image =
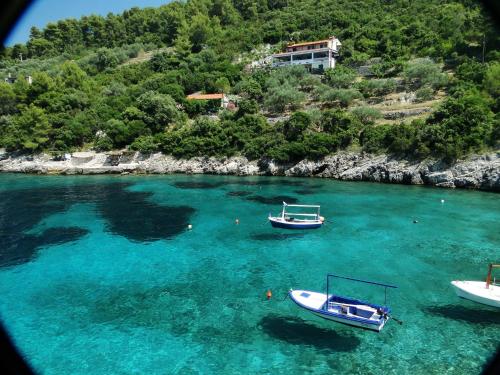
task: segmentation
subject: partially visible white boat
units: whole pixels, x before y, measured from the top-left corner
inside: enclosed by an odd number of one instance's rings
[[[479,303],[495,307],[500,309],[500,285],[497,285],[494,279],[491,283],[491,277],[492,269],[500,266],[500,264],[490,264],[487,277],[486,282],[480,281],[452,281],[451,283],[455,290],[456,294],[460,297]]]

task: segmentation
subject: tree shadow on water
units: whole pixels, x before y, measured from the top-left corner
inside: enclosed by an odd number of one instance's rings
[[[284,202],[287,202],[289,204],[294,204],[298,202],[298,199],[290,196],[283,195],[267,197],[259,195],[253,195],[245,198],[246,200],[260,203],[270,205],[280,205]]]
[[[432,306],[423,308],[423,311],[430,314],[452,319],[464,321],[469,323],[480,324],[487,324],[500,325],[500,317],[497,311],[493,307],[489,308],[485,306],[478,305],[474,308],[456,304],[451,305]]]
[[[360,339],[354,336],[342,335],[336,332],[332,329],[327,329],[319,327],[302,319],[288,316],[268,315],[261,319],[258,325],[267,335],[294,345],[300,345],[311,346],[319,350],[330,350],[338,352],[347,352],[355,350],[360,344]]]
[[[0,244],[6,245],[0,249],[0,268],[24,263],[35,257],[38,249],[44,246],[56,245],[76,241],[90,232],[87,229],[78,227],[54,227],[46,230],[42,233],[38,235],[26,234],[0,234]]]
[[[94,204],[98,213],[105,221],[106,231],[115,235],[119,235],[136,242],[150,242],[163,239],[169,239],[185,231],[191,216],[195,211],[193,207],[175,205],[169,206],[157,204],[149,199],[153,193],[146,191],[129,191],[130,183],[113,183],[91,184],[83,183],[70,185],[60,184],[59,186],[10,190],[0,194],[0,267],[21,264],[29,261],[36,256],[36,250],[43,246],[75,241],[88,233],[87,229],[74,226],[50,228],[40,235],[25,234],[48,216],[63,213],[75,204]]]
[[[183,189],[214,189],[219,187],[223,185],[223,183],[221,182],[213,182],[193,181],[178,181],[180,182],[175,182],[173,185],[178,188]]]

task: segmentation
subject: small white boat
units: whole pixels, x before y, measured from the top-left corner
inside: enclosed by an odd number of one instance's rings
[[[273,216],[269,213],[269,220],[272,226],[277,228],[292,229],[313,229],[321,227],[323,225],[324,219],[320,214],[320,205],[290,205],[283,201],[283,207],[279,216]],[[295,213],[286,211],[287,207],[302,208],[312,208],[317,211],[314,213]]]
[[[329,279],[332,277],[381,286],[388,288],[397,288],[394,286],[333,275],[327,275],[327,293],[322,293],[304,290],[289,290],[289,297],[300,307],[324,319],[356,327],[363,328],[380,332],[383,328],[390,317],[391,309],[387,306],[374,304],[352,298],[329,294]],[[399,324],[403,323],[395,319]]]
[[[475,302],[495,307],[500,308],[500,285],[496,284],[495,278],[491,283],[491,277],[492,269],[495,268],[500,267],[500,264],[490,264],[487,277],[486,282],[480,281],[452,281],[451,283],[454,288],[457,295],[462,298],[468,299]]]

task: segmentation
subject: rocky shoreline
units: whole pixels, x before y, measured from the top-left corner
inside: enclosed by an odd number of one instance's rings
[[[243,157],[220,158],[199,157],[190,159],[179,159],[159,153],[149,155],[128,151],[115,151],[105,153],[81,152],[55,157],[45,154],[31,155],[31,156],[0,153],[0,172],[73,175],[80,174],[169,174],[174,173],[236,175],[240,176],[261,175],[314,177],[353,181],[369,181],[376,182],[435,186],[440,187],[480,189],[490,191],[500,191],[500,151],[485,155],[473,156],[450,165],[442,161],[436,160],[413,161],[395,158],[387,155],[377,155],[362,153],[341,152],[318,161],[304,160],[295,164],[286,165],[263,159],[256,161],[250,161]]]

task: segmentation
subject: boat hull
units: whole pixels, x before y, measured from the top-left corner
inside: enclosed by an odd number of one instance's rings
[[[316,229],[321,227],[322,226],[322,222],[316,221],[308,223],[300,222],[288,222],[273,218],[269,218],[270,224],[271,222],[272,227],[286,229]]]
[[[350,314],[344,314],[323,308],[327,302],[327,298],[326,294],[308,291],[297,290],[295,291],[290,291],[289,294],[290,298],[300,307],[310,312],[315,315],[324,319],[347,325],[366,329],[378,332],[382,330],[389,317],[387,316],[383,319],[378,319],[376,320],[363,318],[359,316],[354,316]],[[365,307],[373,307],[375,306],[359,305]]]
[[[459,297],[473,301],[482,304],[498,308],[500,308],[500,286],[494,285],[490,285],[488,289],[486,289],[486,283],[481,281],[452,281],[451,283],[454,288],[455,292]]]
[[[343,319],[340,317],[326,314],[319,312],[315,312],[311,311],[313,314],[321,318],[339,323],[347,325],[366,329],[374,331],[379,332],[383,329],[384,326],[386,321],[385,321],[379,325],[372,324],[368,324],[363,322],[351,320]]]

